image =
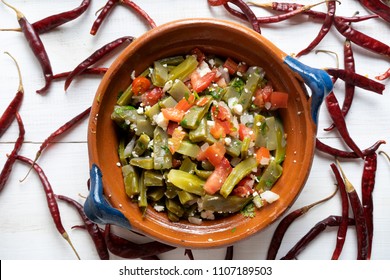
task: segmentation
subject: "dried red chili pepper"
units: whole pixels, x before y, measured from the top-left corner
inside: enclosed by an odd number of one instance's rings
[[[193,253],[191,249],[185,249],[184,254],[186,256],[190,259],[188,260],[194,260],[194,258]]]
[[[230,247],[229,245],[226,249],[225,260],[233,260],[234,248],[234,247],[232,244]]]
[[[390,67],[387,71],[382,74],[375,77],[377,80],[384,80],[390,78]]]
[[[58,137],[62,135],[68,131],[76,125],[76,124],[87,116],[88,116],[91,110],[91,106],[64,124],[52,133],[44,140],[35,156],[33,163],[30,169],[25,177],[20,181],[23,181],[29,174],[34,165],[42,153],[44,149],[45,149]]]
[[[57,27],[73,20],[77,18],[83,14],[88,8],[90,4],[91,0],[83,0],[79,6],[71,10],[57,14],[49,16],[38,21],[33,23],[32,25],[36,32],[40,34],[47,32]]]
[[[318,5],[325,3],[326,2],[321,2],[319,3],[307,5],[302,5],[302,6],[297,8],[297,9],[292,10],[280,15],[271,16],[263,17],[257,17],[258,24],[259,23],[274,23],[283,21],[293,17],[310,9]],[[264,4],[252,2],[247,2],[250,4],[254,5],[258,7],[271,7],[273,3],[264,3]]]
[[[125,239],[118,236],[113,235],[110,231],[110,226],[109,224],[105,226],[104,235],[108,250],[113,254],[120,257],[130,259],[143,258],[167,252],[176,248],[162,243],[157,241],[153,241],[146,243],[142,244],[138,244]]]
[[[272,2],[270,6],[269,7],[276,11],[285,12],[290,12],[290,11],[298,9],[305,5],[301,4],[295,3],[275,2]],[[342,16],[334,16],[344,22],[357,22],[366,20],[379,17],[377,16],[379,15],[367,15],[363,16],[346,17]],[[321,19],[324,20],[328,14],[323,12],[312,10],[308,10],[304,11],[304,14],[306,14],[313,18],[317,19]]]
[[[93,68],[88,68],[81,73],[80,74],[80,75],[85,74],[98,75],[102,75],[106,73],[108,69],[109,68],[103,67],[91,67]],[[61,79],[63,78],[67,78],[71,72],[72,71],[66,71],[68,72],[63,72],[56,74],[53,75],[53,80]]]
[[[313,203],[309,205],[304,206],[291,212],[281,220],[274,232],[273,236],[271,240],[267,254],[267,260],[275,260],[277,254],[281,244],[283,238],[290,225],[298,218],[309,211],[313,207],[330,199],[337,193],[337,188],[336,191],[331,195],[323,199]]]
[[[29,44],[31,49],[38,60],[42,68],[45,80],[45,86],[35,92],[39,93],[43,93],[47,91],[50,86],[52,79],[53,74],[50,61],[46,51],[43,43],[40,38],[39,34],[37,33],[32,25],[20,11],[3,0],[1,0],[4,4],[10,8],[15,11],[19,24],[24,35]]]
[[[254,30],[259,33],[261,33],[261,31],[259,23],[255,14],[247,4],[247,3],[241,0],[208,0],[208,4],[211,6],[219,6],[223,5],[225,8],[229,7],[229,3],[230,3],[238,7],[242,12],[245,16],[247,20],[251,25]]]
[[[147,21],[151,28],[155,28],[156,24],[152,18],[139,6],[137,4],[130,0],[109,0],[101,10],[100,14],[94,22],[90,32],[91,35],[95,35],[100,27],[105,18],[106,18],[115,5],[120,4],[124,5],[132,9]]]
[[[134,39],[134,37],[130,36],[125,36],[114,40],[111,42],[106,44],[102,47],[97,50],[87,58],[78,65],[67,77],[65,81],[65,85],[64,87],[66,91],[72,81],[76,76],[81,74],[83,72],[89,67],[101,59],[106,56],[120,46],[125,43],[131,43]]]
[[[105,18],[106,18],[114,6],[119,3],[119,0],[108,0],[104,7],[102,9],[100,13],[94,22],[91,28],[90,33],[91,35],[95,35],[100,27]]]
[[[126,6],[131,8],[138,14],[146,20],[151,28],[155,28],[156,27],[156,23],[154,21],[146,12],[133,1],[127,0],[120,0],[120,2]]]
[[[355,72],[350,70],[340,69],[331,68],[327,68],[326,70],[328,74],[329,74],[336,78],[341,78],[339,79],[343,80],[348,83],[375,93],[382,94],[385,88],[385,85],[375,81],[371,79],[361,75]]]
[[[342,20],[336,17],[335,17],[334,21],[334,25],[339,32],[341,34],[347,39],[359,46],[375,53],[387,56],[390,56],[390,46],[357,30],[353,28]]]
[[[300,252],[301,253],[312,240],[313,240],[322,232],[328,227],[330,227],[339,226],[341,222],[341,217],[332,215],[319,222],[306,234],[299,240],[296,244],[281,260],[289,260],[296,259],[296,258]],[[354,219],[348,218],[348,225],[354,225],[355,223]]]
[[[329,112],[331,118],[341,136],[344,141],[359,157],[364,158],[364,156],[361,150],[360,149],[351,137],[348,130],[344,117],[342,113],[337,99],[333,91],[326,97],[326,106]]]
[[[83,221],[86,231],[87,230],[93,241],[97,250],[99,257],[103,260],[107,260],[109,259],[109,255],[107,247],[105,243],[105,240],[101,231],[98,225],[91,221],[86,215],[83,207],[80,203],[73,199],[69,197],[62,195],[56,195],[56,198],[65,202],[74,207],[78,212],[80,216]]]
[[[365,217],[367,225],[368,235],[368,258],[370,259],[371,255],[374,226],[373,221],[373,198],[372,196],[375,184],[376,171],[377,167],[377,153],[372,154],[365,157],[364,166],[362,177],[362,200],[363,210]]]
[[[359,155],[352,151],[351,152],[347,151],[343,151],[330,146],[324,143],[317,138],[316,141],[316,149],[323,152],[338,158],[359,158]],[[366,156],[371,155],[371,154],[376,152],[380,145],[385,144],[387,142],[383,140],[379,140],[370,147],[366,149],[362,150],[363,155]]]
[[[18,112],[15,113],[16,118],[19,128],[19,135],[14,145],[14,147],[11,153],[8,157],[0,174],[0,192],[2,191],[9,177],[16,159],[16,156],[19,152],[21,148],[24,141],[24,139],[25,131],[23,122]]]
[[[374,13],[380,16],[381,18],[390,23],[390,7],[382,2],[381,0],[358,0],[362,5]]]
[[[350,71],[355,72],[355,61],[351,42],[347,39],[344,42],[343,46],[344,58],[344,68],[346,71]],[[344,117],[346,116],[350,109],[352,104],[355,92],[355,85],[346,81],[345,84],[345,94],[343,104],[341,110]],[[326,131],[330,131],[331,130],[335,127],[333,123],[330,127],[325,129]]]
[[[296,56],[299,57],[308,53],[316,47],[328,33],[331,28],[333,24],[333,20],[335,15],[336,9],[336,1],[328,1],[327,4],[327,13],[322,26],[319,32],[313,41],[304,49],[299,52]]]
[[[367,223],[362,204],[358,195],[354,187],[350,181],[349,181],[341,167],[339,162],[337,161],[338,166],[342,175],[346,189],[349,199],[352,211],[354,215],[357,240],[357,260],[366,260],[370,258],[369,253],[369,237]]]
[[[0,119],[0,137],[1,137],[11,124],[12,122],[15,118],[16,114],[20,107],[24,96],[24,90],[21,72],[18,64],[14,57],[7,52],[4,52],[7,54],[12,58],[15,63],[17,70],[19,78],[19,85],[16,94],[3,113]]]
[[[71,10],[57,14],[49,16],[31,24],[37,33],[42,34],[47,32],[57,27],[76,19],[84,13],[88,8],[90,4],[91,0],[83,0],[81,4],[77,7]],[[0,29],[0,31],[21,31],[21,28],[9,28],[7,29]]]
[[[41,167],[35,163],[30,159],[20,155],[16,155],[16,159],[31,166],[31,164],[38,175],[44,189],[49,210],[55,225],[58,231],[61,235],[68,243],[71,247],[79,260],[80,258],[77,252],[70,239],[68,234],[64,228],[61,219],[60,210],[59,212],[58,204],[55,198],[55,195],[51,185],[46,175]]]
[[[344,182],[340,173],[336,165],[332,162],[331,168],[335,176],[340,194],[341,198],[342,212],[340,219],[339,229],[337,235],[336,244],[331,260],[338,260],[341,253],[345,242],[348,227],[349,211],[349,201]]]

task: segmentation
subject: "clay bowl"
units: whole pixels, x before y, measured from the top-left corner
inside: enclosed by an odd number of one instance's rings
[[[192,248],[209,248],[227,246],[251,236],[275,222],[293,203],[303,188],[310,172],[314,154],[317,112],[324,94],[330,90],[321,83],[328,83],[328,75],[319,78],[310,99],[304,87],[303,80],[311,87],[314,82],[304,75],[314,76],[317,70],[309,68],[289,57],[261,35],[237,23],[212,19],[200,19],[196,18],[171,22],[160,26],[146,33],[137,39],[121,53],[111,66],[101,82],[93,102],[88,132],[88,144],[91,173],[91,193],[85,205],[85,211],[92,220],[102,224],[114,224],[140,232],[156,240],[179,247]],[[118,143],[115,124],[110,119],[119,92],[123,91],[131,83],[130,74],[134,69],[137,76],[156,60],[175,55],[187,54],[196,46],[205,52],[233,58],[239,61],[244,61],[250,65],[258,65],[264,68],[267,76],[273,83],[275,90],[289,92],[288,109],[281,110],[280,114],[288,137],[287,142],[286,158],[283,164],[283,174],[272,190],[281,196],[279,200],[259,210],[254,218],[245,218],[240,213],[218,220],[204,222],[200,225],[191,224],[185,221],[174,223],[168,220],[165,214],[149,209],[144,217],[137,206],[132,203],[125,194],[121,171],[117,165],[119,161],[117,153]],[[317,87],[325,87],[325,92],[318,93]]]

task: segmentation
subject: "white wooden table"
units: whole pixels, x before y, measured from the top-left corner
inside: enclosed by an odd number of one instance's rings
[[[101,77],[85,76],[74,81],[66,93],[63,89],[63,81],[55,81],[46,95],[39,95],[34,92],[45,84],[40,67],[21,33],[13,32],[0,32],[0,112],[3,112],[15,94],[18,84],[17,72],[11,59],[2,53],[8,51],[17,59],[21,68],[25,90],[25,95],[20,112],[26,128],[25,142],[20,152],[24,156],[33,158],[43,140],[57,128],[91,105]],[[61,260],[75,259],[73,252],[55,229],[46,204],[45,196],[38,178],[33,171],[23,183],[19,182],[26,174],[28,167],[20,163],[16,163],[6,186],[0,194],[0,259],[57,259]],[[105,4],[105,0],[95,0],[83,16],[53,31],[41,36],[50,57],[54,73],[71,70],[94,51],[108,42],[125,35],[139,36],[150,27],[130,9],[120,6],[116,7],[103,24],[96,36],[91,36],[89,32],[97,10]],[[45,151],[39,160],[56,193],[67,195],[81,202],[87,194],[88,166],[87,141],[87,120],[83,120],[77,127],[54,143]],[[390,143],[390,80],[383,82],[388,87],[382,96],[357,88],[353,106],[347,118],[349,132],[360,147],[365,148],[381,139]],[[378,158],[378,166],[374,196],[374,235],[372,259],[390,259],[390,164],[381,154]],[[209,7],[206,0],[144,0],[136,2],[159,24],[176,19],[192,17],[212,17],[237,21],[221,7]],[[306,16],[299,16],[285,22],[262,26],[262,34],[287,53],[296,53],[308,45],[320,29],[322,22],[310,19]],[[330,194],[334,189],[335,180],[329,166],[334,159],[317,151],[307,184],[291,210],[316,201]],[[341,215],[340,199],[337,194],[333,199],[313,209],[294,223],[285,236],[278,257],[282,257],[314,224],[330,215]],[[66,204],[59,203],[64,225],[82,259],[99,259],[88,233],[70,227],[82,223],[76,212]],[[72,9],[80,4],[80,0],[53,1],[47,0],[31,1],[9,0],[11,4],[19,8],[32,23],[49,15]],[[234,250],[234,259],[264,259],[277,222],[256,235],[235,245]],[[372,78],[388,69],[390,60],[355,46],[356,72]],[[299,259],[328,260],[333,252],[337,229],[330,229],[325,231],[299,255]],[[390,25],[378,19],[360,23],[353,23],[353,27],[390,45]],[[337,133],[323,131],[331,122],[324,105],[320,114],[318,138],[331,145],[346,149]],[[0,139],[0,167],[6,160],[6,154],[11,152],[18,134],[18,125],[15,121]],[[362,160],[342,161],[345,172],[360,194],[360,187],[363,164]],[[317,48],[337,52],[342,62],[342,45],[344,40],[333,27],[330,32]],[[334,55],[318,53],[302,56],[301,61],[315,67],[337,67]],[[357,10],[362,16],[368,13],[357,1],[345,0],[337,5],[337,15],[351,16]],[[0,3],[0,28],[18,27],[14,12]],[[351,227],[340,259],[356,259],[355,231]],[[196,259],[222,259],[226,251],[222,249],[193,250]],[[182,248],[161,255],[161,259],[187,259]],[[344,88],[343,82],[338,82],[335,87],[336,94],[342,101]],[[100,62],[100,66],[109,66],[115,55]],[[259,16],[271,14],[263,9],[254,9]],[[323,4],[315,9],[321,11],[327,11]],[[386,144],[380,149],[390,152]],[[304,3],[313,3],[317,1],[300,1]],[[124,236],[129,234],[119,230]]]

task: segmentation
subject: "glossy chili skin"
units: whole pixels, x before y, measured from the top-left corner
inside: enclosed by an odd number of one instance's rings
[[[151,28],[155,28],[157,26],[153,19],[139,6],[133,1],[129,0],[120,0],[121,3],[126,6],[131,8],[135,11],[142,17],[146,20]]]
[[[144,258],[160,254],[174,249],[176,248],[157,241],[153,241],[146,243],[142,244],[138,244],[125,239],[115,235],[111,233],[110,228],[111,227],[108,223],[105,228],[104,233],[105,242],[106,242],[108,250],[113,254],[122,258],[131,259],[140,258]]]
[[[230,10],[229,3],[230,3],[236,6],[241,10],[242,14],[245,18],[252,26],[253,30],[254,30],[259,33],[261,33],[261,31],[259,23],[255,14],[252,10],[248,5],[247,3],[242,0],[208,0],[208,4],[211,6],[219,6],[223,5],[227,10]]]
[[[75,208],[78,212],[83,221],[85,228],[88,232],[92,239],[94,243],[99,256],[101,260],[107,260],[109,259],[109,255],[107,247],[105,243],[105,240],[101,231],[98,225],[94,223],[88,218],[84,212],[84,209],[82,204],[71,198],[63,195],[56,195],[57,199],[58,199],[67,203]]]
[[[14,97],[9,104],[6,109],[3,113],[0,118],[0,138],[9,127],[15,118],[18,111],[22,103],[24,95],[24,90],[22,82],[22,78],[21,76],[19,67],[15,60],[14,60],[18,69],[19,77],[19,87]],[[12,55],[11,58],[13,58]]]
[[[338,230],[335,248],[332,255],[331,260],[338,260],[341,253],[345,242],[347,231],[349,223],[349,203],[348,196],[346,191],[344,182],[340,173],[336,165],[332,162],[331,168],[335,176],[337,184],[341,198],[342,212],[340,219],[339,229]]]
[[[380,94],[382,94],[385,89],[385,85],[381,83],[375,81],[367,77],[361,75],[351,70],[341,69],[332,68],[328,68],[326,69],[327,73],[336,78],[339,78],[350,84],[360,88]]]
[[[91,0],[83,0],[79,6],[72,10],[53,15],[49,16],[38,21],[33,23],[32,25],[36,32],[40,34],[47,32],[55,28],[75,19],[82,15],[88,8],[91,2]]]
[[[37,157],[39,157],[43,150],[48,146],[58,137],[62,135],[68,131],[72,128],[80,121],[89,115],[92,107],[88,107],[88,108],[79,114],[74,117],[70,120],[61,126],[47,137],[41,145],[38,152],[37,153]]]
[[[336,17],[334,20],[334,25],[339,32],[347,39],[348,39],[361,47],[381,55],[390,56],[390,46],[355,29],[340,19]]]
[[[88,68],[79,75],[85,74],[98,75],[102,75],[106,73],[108,69],[109,68],[103,67],[90,67],[92,68]],[[58,73],[53,75],[53,80],[62,79],[67,77],[72,72],[70,71],[66,71],[68,72],[64,72]]]
[[[316,142],[316,149],[320,151],[328,154],[335,157],[340,158],[359,158],[358,154],[352,151],[344,151],[330,146],[324,143],[320,140],[317,137]],[[366,156],[371,155],[369,154],[375,153],[382,144],[386,144],[386,141],[382,140],[379,140],[370,147],[366,149],[362,150],[363,155]]]
[[[334,93],[332,91],[326,98],[326,106],[333,121],[337,129],[345,143],[356,153],[359,157],[364,158],[364,156],[362,152],[350,135],[343,115],[340,108],[338,101]]]
[[[344,70],[349,71],[355,73],[355,62],[354,55],[352,47],[350,40],[346,39],[344,42],[343,46],[344,60]],[[346,81],[345,84],[345,94],[343,103],[342,108],[341,110],[344,117],[346,116],[350,109],[352,105],[353,100],[355,93],[355,84],[348,81]],[[325,131],[329,131],[333,129],[335,127],[333,123],[330,127],[325,129]]]
[[[0,137],[1,137],[11,124],[14,119],[15,119],[18,109],[19,109],[23,99],[23,92],[19,91],[18,91],[15,96],[2,115],[0,119]]]
[[[267,256],[266,260],[275,260],[277,254],[282,242],[284,236],[290,226],[295,220],[303,215],[309,211],[309,210],[317,205],[330,199],[336,192],[328,197],[313,203],[309,205],[304,206],[295,210],[291,212],[282,219],[275,230],[268,249]]]
[[[332,227],[339,226],[341,222],[341,217],[332,215],[328,217],[319,222],[304,236],[299,240],[296,244],[281,260],[289,260],[296,259],[299,254],[305,249],[308,244],[312,241],[322,232],[328,227]],[[354,225],[355,221],[353,219],[349,218],[348,219],[348,225]]]
[[[390,23],[390,7],[385,4],[380,0],[359,0],[360,3],[365,7],[374,13],[380,16],[381,18]]]
[[[91,28],[90,33],[92,35],[96,35],[96,34],[105,18],[106,18],[114,6],[119,3],[119,0],[108,0],[106,4],[105,4],[103,8],[94,22]]]
[[[24,140],[25,131],[23,122],[21,117],[17,111],[15,115],[19,128],[19,135],[14,145],[14,147],[11,153],[8,157],[0,174],[0,192],[2,191],[9,177],[16,159],[16,157],[20,150],[23,144]]]
[[[51,64],[49,57],[47,53],[44,45],[38,33],[24,15],[18,13],[18,21],[22,31],[25,37],[28,42],[30,47],[41,66],[43,73],[45,81],[45,86],[35,92],[39,93],[45,93],[49,88],[51,84],[53,75]]]
[[[369,241],[368,250],[368,257],[370,260],[372,248],[372,243],[374,230],[373,215],[374,206],[373,199],[373,193],[375,185],[376,174],[377,166],[377,154],[373,152],[373,154],[366,156],[364,161],[364,165],[362,177],[362,202],[364,215],[366,219],[368,235],[368,243]]]
[[[131,43],[134,39],[134,37],[130,36],[125,36],[114,40],[112,42],[108,43],[102,47],[97,50],[87,58],[78,65],[76,67],[73,71],[70,72],[65,81],[65,85],[64,87],[66,91],[67,89],[74,78],[78,75],[79,75],[95,63],[106,56],[120,46],[125,43]]]
[[[304,55],[308,53],[316,47],[328,33],[332,26],[336,10],[336,2],[334,1],[331,1],[327,2],[327,13],[322,26],[319,32],[312,42],[304,49],[299,52],[296,56],[298,57]]]

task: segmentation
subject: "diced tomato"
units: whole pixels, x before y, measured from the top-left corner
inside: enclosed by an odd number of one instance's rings
[[[260,108],[264,108],[266,102],[270,102],[271,93],[273,92],[273,88],[271,85],[267,85],[263,88],[260,88],[255,91],[254,95],[255,99],[254,99],[253,103]]]
[[[226,107],[219,105],[214,105],[211,109],[212,115],[213,113],[214,118],[216,118],[220,120],[229,120],[231,117],[230,111]]]
[[[163,90],[159,87],[156,87],[152,89],[145,92],[142,96],[142,103],[146,106],[152,106],[156,104],[161,98],[164,94]]]
[[[270,97],[271,109],[287,108],[288,100],[288,94],[284,92],[281,92],[275,91],[273,92],[272,92]]]
[[[226,134],[224,126],[223,126],[221,121],[217,121],[219,120],[217,118],[214,122],[214,124],[210,129],[210,133],[214,138],[218,140],[218,139],[226,137]]]
[[[168,139],[168,147],[171,153],[173,154],[179,149],[181,144],[183,140],[186,135],[186,133],[187,132],[183,131],[182,127],[178,126],[174,131],[171,138]]]
[[[178,126],[179,128],[179,124],[176,122],[170,121],[168,124],[167,130],[167,134],[171,136],[172,136],[174,131]]]
[[[201,92],[205,90],[211,83],[214,80],[216,73],[212,71],[213,72],[209,72],[202,76],[201,77],[198,71],[194,71],[191,75],[190,79],[193,90],[197,92]]]
[[[171,121],[179,123],[184,117],[185,113],[184,111],[176,109],[177,108],[162,108],[161,111],[165,119],[167,119]]]
[[[226,179],[228,177],[232,170],[232,168],[228,160],[224,157],[223,157],[219,164],[215,167],[215,169],[211,175],[209,176],[204,185],[204,189],[207,193],[211,195],[217,193],[215,192],[219,191]]]
[[[139,76],[133,80],[132,87],[132,91],[134,94],[135,95],[140,95],[144,93],[150,88],[151,84],[150,80],[145,77],[141,76]]]
[[[233,190],[232,193],[234,195],[242,197],[247,197],[253,193],[254,191],[253,186],[254,188],[254,179],[253,179],[250,177],[246,177],[242,179]]]
[[[268,165],[268,164],[270,160],[270,151],[265,147],[260,147],[256,152],[256,159],[259,164],[264,165]]]
[[[195,104],[198,106],[202,107],[206,105],[212,98],[211,96],[203,96],[198,100],[197,100]]]
[[[229,74],[232,75],[236,73],[238,66],[238,64],[232,59],[231,58],[227,58],[223,65],[223,67],[227,69]]]
[[[182,111],[186,112],[187,111],[195,104],[195,100],[196,98],[194,94],[191,94],[187,97],[185,97],[176,104],[175,108]]]
[[[236,72],[239,73],[244,74],[248,69],[248,65],[246,63],[240,62],[237,67],[237,68]]]
[[[200,63],[205,59],[205,55],[199,48],[195,48],[190,52],[193,54],[197,57],[197,61]]]
[[[201,153],[197,159],[200,160],[201,157],[205,158],[215,167],[220,164],[221,160],[223,159],[226,152],[226,149],[223,143],[221,142],[216,142],[210,146],[204,151]]]
[[[253,140],[255,136],[252,129],[248,127],[243,124],[239,124],[239,128],[238,132],[239,134],[239,138],[242,142],[243,141],[245,137],[249,137]]]

